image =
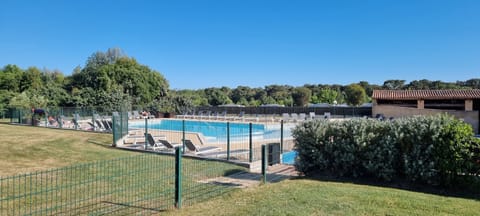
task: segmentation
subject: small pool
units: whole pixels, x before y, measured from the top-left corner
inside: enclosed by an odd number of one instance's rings
[[[294,151],[289,151],[291,152],[286,152],[282,154],[282,163],[284,164],[288,164],[292,165],[296,162],[295,161],[296,156],[297,158],[298,152]]]

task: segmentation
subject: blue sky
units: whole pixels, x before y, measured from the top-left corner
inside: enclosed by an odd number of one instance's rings
[[[143,64],[163,74],[173,89],[192,89],[223,86],[234,87],[239,85],[261,87],[271,84],[286,84],[296,86],[307,84],[348,84],[360,81],[381,84],[388,79],[404,79],[408,81],[422,79],[452,81],[480,78],[480,1],[448,0],[411,0],[348,0],[310,1],[276,0],[272,1],[250,0],[193,0],[189,1],[139,0],[79,0],[75,1],[63,0],[3,0],[0,12],[0,66],[15,64],[23,68],[31,66],[60,70],[68,76],[76,66],[83,66],[90,55],[97,51],[105,51],[111,47],[119,47]]]

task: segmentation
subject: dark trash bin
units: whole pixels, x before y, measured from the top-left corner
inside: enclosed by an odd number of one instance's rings
[[[280,158],[280,153],[281,155],[280,148],[280,143],[271,143],[269,144],[268,145],[268,165],[270,166],[272,165],[281,163]]]

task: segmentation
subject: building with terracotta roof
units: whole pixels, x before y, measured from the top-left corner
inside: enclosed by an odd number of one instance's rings
[[[392,117],[396,118],[401,117],[417,115],[433,115],[439,113],[448,113],[457,117],[472,125],[475,133],[479,134],[479,124],[480,120],[479,116],[480,104],[480,89],[472,89],[468,90],[374,90],[372,96],[373,103],[372,108],[372,116],[382,115],[386,117]]]

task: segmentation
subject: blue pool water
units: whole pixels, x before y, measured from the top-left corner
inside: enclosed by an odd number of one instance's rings
[[[192,121],[185,121],[185,132],[201,133],[206,138],[208,142],[226,142],[227,138],[227,122]],[[280,128],[268,128],[263,124],[252,124],[252,135],[253,139],[265,139],[280,138]],[[153,129],[177,131],[183,131],[183,120],[163,119],[161,121],[149,123],[148,128]],[[249,135],[249,123],[238,123],[230,123],[230,139],[233,141],[237,140],[248,139]],[[139,128],[144,128],[144,123],[137,122],[129,126]],[[289,133],[285,135],[289,135]]]
[[[282,163],[284,164],[288,164],[293,165],[298,154],[298,152],[294,151],[289,151],[291,152],[287,152],[283,153],[282,158]]]

